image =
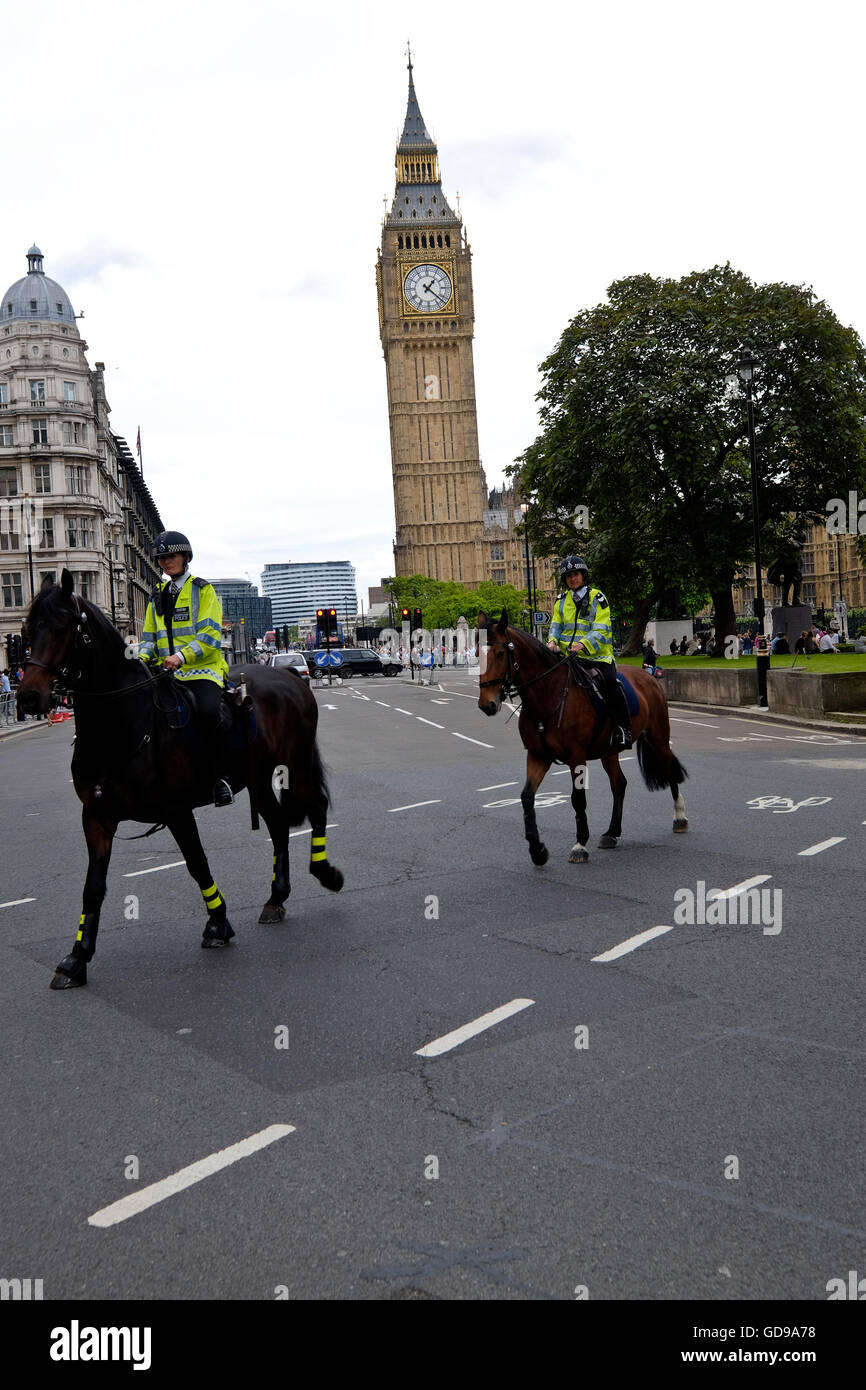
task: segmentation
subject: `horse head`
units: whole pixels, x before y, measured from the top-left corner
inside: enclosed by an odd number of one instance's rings
[[[498,622],[490,622],[485,612],[479,612],[477,622],[479,633],[480,679],[479,708],[490,717],[497,714],[501,708],[504,690],[510,683],[511,664],[510,655],[513,650],[513,643],[508,640],[508,612],[503,609]]]
[[[47,712],[51,705],[51,691],[56,681],[72,687],[84,677],[92,679],[93,660],[98,638],[103,632],[113,638],[119,655],[123,656],[124,644],[119,633],[98,610],[74,593],[73,576],[64,568],[59,585],[46,578],[28,613],[25,630],[30,653],[24,663],[24,673],[19,689],[19,704],[28,713]]]

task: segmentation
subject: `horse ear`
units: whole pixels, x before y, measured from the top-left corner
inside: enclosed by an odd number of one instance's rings
[[[62,592],[65,598],[70,598],[73,592],[74,582],[71,572],[64,568],[61,575],[61,586]]]
[[[486,628],[488,624],[488,615],[483,611],[479,611],[477,617],[477,626],[480,628]]]
[[[507,610],[503,609],[497,624],[497,631],[502,634],[504,634],[508,627],[508,617]]]
[[[41,592],[44,593],[48,590],[53,587],[54,582],[49,575],[46,575],[42,582],[41,588]]]

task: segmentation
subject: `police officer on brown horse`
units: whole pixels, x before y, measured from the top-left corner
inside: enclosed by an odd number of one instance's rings
[[[222,611],[218,594],[207,581],[192,574],[189,567],[194,553],[188,538],[178,531],[163,531],[156,539],[154,554],[168,580],[148,606],[138,655],[144,662],[161,665],[194,694],[200,731],[212,758],[214,806],[230,805],[235,800],[226,773],[228,754],[221,719],[221,693],[228,674],[228,667],[222,653]]]
[[[589,572],[585,561],[577,555],[570,555],[561,560],[560,579],[564,590],[556,600],[547,646],[570,656],[578,665],[596,668],[604,679],[606,696],[614,726],[611,742],[611,750],[620,750],[632,747],[631,722],[625,693],[617,680],[612,645],[612,632],[610,611],[607,599],[601,591],[589,586]]]

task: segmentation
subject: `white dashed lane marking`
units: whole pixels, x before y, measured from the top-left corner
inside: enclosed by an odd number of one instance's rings
[[[518,781],[511,781],[500,784],[494,784],[476,789],[478,791],[485,791],[518,785]]]
[[[275,1124],[235,1144],[216,1152],[185,1167],[157,1182],[135,1192],[99,1210],[88,1218],[88,1224],[102,1228],[110,1227],[135,1215],[269,1145],[296,1131],[293,1125]]]
[[[603,963],[612,961],[629,953],[649,941],[672,930],[672,925],[658,925],[653,928],[632,937],[622,942],[605,952],[592,958],[593,961]]]
[[[442,799],[433,799],[418,803],[414,803],[407,805],[394,808],[388,808],[388,813],[393,813],[432,804],[438,804]]]
[[[416,1050],[415,1055],[426,1057],[435,1057],[453,1049],[468,1039],[490,1028],[496,1024],[534,1004],[534,1000],[518,998],[487,1013]]]
[[[456,731],[452,731],[453,736],[457,737],[464,740],[489,749],[493,749],[494,745],[489,744],[462,734]]]
[[[847,837],[836,836],[816,844],[799,852],[799,857],[812,856],[843,842]]]
[[[0,909],[35,901],[36,899],[32,897],[27,897],[21,899],[8,901],[0,904]]]
[[[429,720],[421,716],[415,716],[418,720],[438,729],[445,729],[442,725]]]

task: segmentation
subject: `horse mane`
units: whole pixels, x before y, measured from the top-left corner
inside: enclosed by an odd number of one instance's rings
[[[518,633],[521,639],[529,645],[530,649],[535,651],[539,655],[545,656],[549,662],[560,661],[560,653],[551,650],[541,641],[532,634],[520,629],[516,629],[510,628],[509,631]]]

